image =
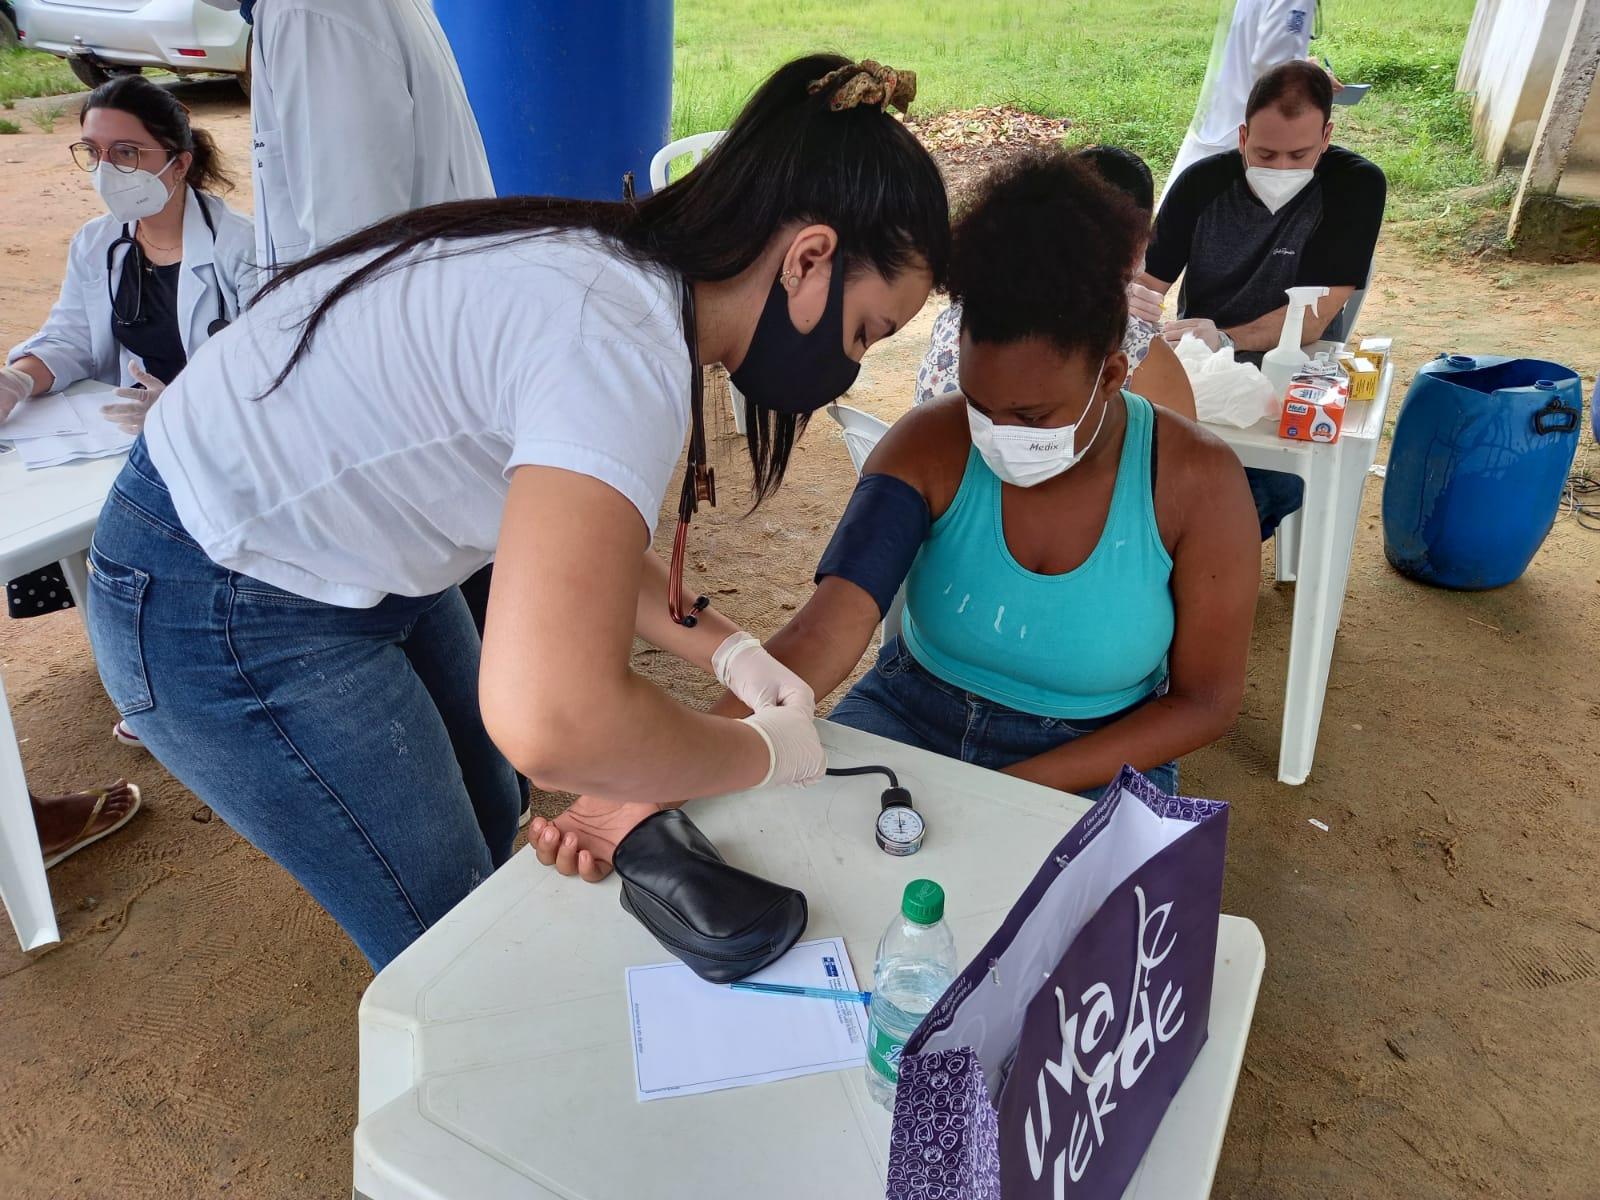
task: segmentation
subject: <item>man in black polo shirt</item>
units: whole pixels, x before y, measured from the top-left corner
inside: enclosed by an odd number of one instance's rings
[[[1307,311],[1302,335],[1307,342],[1345,335],[1339,316],[1346,301],[1367,279],[1383,213],[1387,183],[1380,168],[1355,153],[1330,144],[1332,87],[1325,70],[1304,60],[1276,66],[1256,82],[1249,96],[1239,150],[1204,159],[1188,168],[1169,189],[1157,217],[1140,283],[1164,294],[1182,273],[1178,320],[1167,324],[1162,335],[1174,344],[1191,331],[1214,350],[1231,344],[1241,360],[1255,362],[1278,343],[1287,309],[1286,288],[1302,285],[1329,287],[1315,314]],[[1298,508],[1303,491],[1297,476],[1251,471],[1264,540],[1284,516]]]

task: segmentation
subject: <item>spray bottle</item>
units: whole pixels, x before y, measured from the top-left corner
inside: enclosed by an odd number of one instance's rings
[[[1297,370],[1310,360],[1302,348],[1303,320],[1305,310],[1309,307],[1315,314],[1319,299],[1328,295],[1329,288],[1316,286],[1300,286],[1286,289],[1289,301],[1278,346],[1266,353],[1263,359],[1261,370],[1273,392],[1275,404],[1281,407],[1288,387]]]

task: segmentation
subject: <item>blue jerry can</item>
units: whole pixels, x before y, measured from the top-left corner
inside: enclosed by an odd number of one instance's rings
[[[1521,576],[1552,526],[1577,448],[1582,408],[1582,379],[1569,368],[1542,360],[1443,354],[1419,370],[1408,391],[1395,427],[1383,494],[1384,549],[1390,564],[1407,576],[1436,586],[1473,590],[1502,586]]]

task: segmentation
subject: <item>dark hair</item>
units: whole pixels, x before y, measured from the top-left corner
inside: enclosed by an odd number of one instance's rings
[[[395,216],[333,244],[281,272],[257,295],[262,297],[301,273],[350,256],[379,252],[333,287],[307,317],[294,352],[265,394],[280,386],[309,348],[331,306],[365,284],[403,266],[404,255],[427,241],[500,238],[501,244],[566,230],[593,230],[609,239],[621,255],[638,264],[663,268],[698,283],[731,279],[757,261],[781,226],[795,222],[827,224],[839,235],[838,269],[873,269],[890,280],[911,265],[926,264],[941,287],[946,273],[950,239],[948,208],[943,179],[929,154],[903,124],[876,108],[864,106],[833,112],[829,102],[853,74],[848,71],[812,95],[808,86],[851,62],[839,56],[819,54],[796,59],[779,68],[753,95],[718,144],[694,170],[664,189],[636,202],[608,202],[525,196],[446,203]],[[747,437],[758,501],[776,489],[805,419],[752,407]],[[469,245],[432,254],[436,259],[472,251]]]
[[[1078,150],[1076,157],[1090,165],[1104,180],[1126,194],[1143,213],[1149,214],[1154,210],[1155,194],[1153,175],[1148,165],[1137,153],[1120,146],[1094,145]]]
[[[122,75],[98,86],[87,97],[80,112],[80,126],[90,109],[106,108],[125,112],[139,120],[156,141],[173,152],[189,152],[193,158],[184,179],[190,186],[212,193],[226,192],[233,187],[233,181],[221,164],[220,152],[206,130],[191,125],[189,109],[165,89],[138,75]]]
[[[1009,343],[1032,337],[1042,337],[1064,352],[1085,349],[1097,355],[1115,350],[1123,341],[1128,317],[1126,291],[1137,250],[1147,233],[1147,221],[1127,196],[1103,180],[1082,157],[1053,151],[1028,155],[998,169],[982,182],[976,200],[955,227],[950,268],[950,292],[963,306],[962,326],[976,342]]]
[[[1333,101],[1332,84],[1324,68],[1305,60],[1291,60],[1269,70],[1256,81],[1249,94],[1246,107],[1246,123],[1264,108],[1275,107],[1286,117],[1296,118],[1309,107],[1321,112],[1325,124],[1331,120]]]

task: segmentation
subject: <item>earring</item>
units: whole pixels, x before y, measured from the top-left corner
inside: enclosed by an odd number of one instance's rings
[[[791,290],[798,284],[798,277],[787,271],[780,273],[780,283],[785,287]]]

